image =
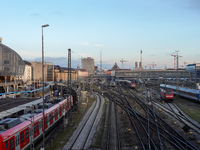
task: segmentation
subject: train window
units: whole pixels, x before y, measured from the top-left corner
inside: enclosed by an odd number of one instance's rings
[[[45,120],[46,125],[48,120],[48,115]]]
[[[168,95],[172,95],[172,92],[171,91],[167,91],[166,94]]]
[[[42,119],[40,122],[40,127],[41,129],[43,124],[42,123]]]
[[[39,123],[37,123],[37,131],[39,131]]]
[[[36,123],[34,126],[34,134],[36,131]]]
[[[20,135],[21,143],[24,142],[24,133],[23,131]]]
[[[26,139],[28,139],[29,135],[29,130],[27,128],[26,133]]]
[[[15,147],[14,142],[14,138],[10,140],[10,150],[13,150]]]
[[[6,150],[8,148],[8,144],[6,140],[5,144]]]

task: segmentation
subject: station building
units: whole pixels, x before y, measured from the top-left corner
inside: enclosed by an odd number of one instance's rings
[[[7,46],[3,44],[2,43],[2,38],[0,38],[0,93],[8,92],[14,90],[18,89],[18,85],[22,84],[22,80],[20,80],[16,79],[16,77],[25,75],[24,74],[25,66],[25,64],[20,55],[15,51]]]

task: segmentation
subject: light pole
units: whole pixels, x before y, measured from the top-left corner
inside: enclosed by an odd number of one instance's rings
[[[44,51],[43,36],[43,27],[47,27],[50,25],[46,24],[44,25],[42,25],[42,74],[43,86],[42,90],[43,104],[43,148],[40,149],[44,150],[45,148],[45,128],[44,121],[45,123],[44,109]]]

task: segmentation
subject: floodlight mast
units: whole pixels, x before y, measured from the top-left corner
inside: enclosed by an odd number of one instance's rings
[[[42,74],[43,86],[42,91],[43,105],[43,147],[40,149],[43,150],[45,149],[45,127],[44,123],[45,121],[44,106],[44,50],[43,35],[43,27],[47,27],[50,25],[46,24],[44,25],[42,25]]]

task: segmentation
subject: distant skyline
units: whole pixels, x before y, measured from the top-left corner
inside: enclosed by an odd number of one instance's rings
[[[100,66],[100,51],[102,51],[102,62],[103,68],[111,69],[115,62],[122,68],[121,59],[127,60],[122,67],[126,69],[131,69],[135,68],[135,62],[140,62],[140,50],[143,51],[142,59],[144,68],[150,69],[149,64],[156,63],[155,69],[174,68],[174,58],[170,54],[176,54],[174,50],[179,50],[179,55],[182,56],[179,60],[180,67],[184,65],[184,61],[188,63],[200,63],[200,0],[170,0],[166,1],[156,0],[149,1],[145,0],[80,0],[61,0],[55,1],[51,0],[45,1],[9,0],[0,2],[1,6],[0,12],[1,16],[0,27],[0,37],[4,38],[1,42],[16,51],[24,60],[31,61],[41,61],[42,39],[41,26],[49,23],[49,27],[44,28],[44,45],[45,61],[52,61],[55,65],[59,65],[63,67],[67,67],[68,48],[72,49],[72,67],[76,68],[78,64],[81,68],[81,58],[91,57],[95,59],[95,65]]]

